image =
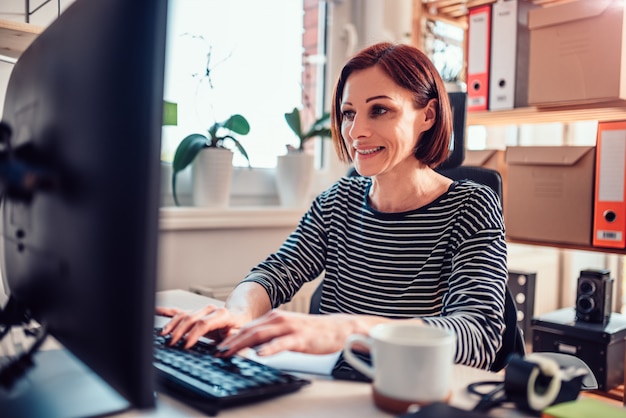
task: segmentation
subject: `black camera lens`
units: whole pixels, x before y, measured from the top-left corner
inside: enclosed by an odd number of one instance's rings
[[[577,303],[577,308],[580,313],[587,314],[592,312],[595,307],[595,302],[593,298],[585,296],[582,296],[578,298]]]
[[[590,280],[583,279],[581,280],[580,280],[578,285],[579,289],[579,293],[585,295],[589,295],[593,294],[596,290],[596,283]]]

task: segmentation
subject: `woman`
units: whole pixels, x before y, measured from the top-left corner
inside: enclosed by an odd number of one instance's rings
[[[348,336],[354,333],[366,334],[376,324],[392,321],[410,321],[453,330],[457,336],[456,362],[485,369],[489,368],[501,343],[506,276],[506,248],[502,215],[498,198],[491,189],[468,181],[454,182],[433,170],[447,158],[451,133],[451,110],[443,83],[434,66],[422,52],[412,46],[381,43],[364,49],[345,65],[337,82],[332,103],[332,127],[334,145],[341,160],[352,163],[361,176],[343,178],[317,197],[294,231],[279,250],[254,268],[233,291],[223,308],[209,306],[192,313],[169,308],[157,308],[157,313],[172,317],[163,332],[171,334],[173,343],[184,337],[189,348],[204,334],[219,338],[222,355],[229,356],[246,347],[255,347],[259,355],[269,355],[285,350],[322,354],[341,350]],[[316,278],[323,272],[324,276],[320,316],[272,310],[293,297],[303,284]]]

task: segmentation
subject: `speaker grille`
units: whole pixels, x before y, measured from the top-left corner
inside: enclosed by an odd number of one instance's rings
[[[534,314],[535,288],[536,272],[509,270],[508,275],[508,284],[517,306],[517,314],[518,324],[522,330],[527,344],[531,344],[532,340],[531,321]]]

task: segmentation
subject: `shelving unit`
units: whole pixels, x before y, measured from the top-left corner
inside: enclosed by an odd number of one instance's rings
[[[467,119],[467,125],[482,125],[486,126],[536,124],[545,123],[566,123],[595,120],[602,121],[609,121],[626,120],[626,101],[612,101],[610,102],[592,102],[584,104],[543,107],[527,107],[508,110],[468,112]],[[467,26],[467,13],[470,8],[493,3],[497,0],[416,0],[414,7],[413,26],[414,30],[413,41],[417,42],[422,39],[421,29],[423,19],[440,20],[454,24],[466,30]],[[530,242],[518,240],[509,240],[514,243],[542,246],[547,246],[565,249],[591,251],[618,254],[626,254],[626,249],[605,248],[588,246],[575,246],[562,243],[546,242]],[[558,4],[572,2],[578,0],[530,0],[534,3],[543,7],[548,7]]]
[[[0,60],[14,63],[21,54],[43,30],[43,28],[35,25],[19,22],[0,19]]]
[[[467,116],[467,125],[483,125],[487,126],[504,125],[515,125],[549,123],[569,123],[586,120],[609,121],[626,120],[626,101],[612,101],[550,107],[528,107],[502,111],[491,111],[469,112]],[[497,0],[415,0],[414,7],[413,25],[414,31],[412,39],[417,45],[421,44],[423,19],[439,20],[454,24],[467,31],[467,13],[469,8],[493,3]],[[552,242],[536,242],[506,238],[509,243],[558,248],[561,249],[591,251],[609,254],[626,255],[626,249],[621,249],[574,245]],[[615,399],[621,404],[626,405],[626,392],[623,385],[606,393],[599,393],[600,397]],[[530,0],[535,4],[546,7],[578,0]],[[624,289],[618,284],[617,294],[621,296]],[[618,271],[616,275],[621,276],[622,272]]]
[[[626,101],[612,101],[614,102],[593,103],[553,107],[528,107],[502,111],[485,111],[468,113],[467,125],[515,125],[559,122],[564,123],[586,120],[592,120],[613,121],[626,119]],[[421,27],[422,19],[440,20],[451,23],[467,30],[467,13],[470,8],[496,2],[496,0],[416,0],[414,11],[414,27],[413,41],[419,43],[422,38]],[[577,0],[530,0],[535,4],[545,7],[576,1]]]

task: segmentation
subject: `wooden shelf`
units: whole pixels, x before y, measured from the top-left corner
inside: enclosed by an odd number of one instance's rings
[[[467,119],[468,125],[512,125],[546,123],[553,123],[555,122],[564,123],[587,120],[612,121],[626,120],[626,101],[612,101],[610,102],[599,102],[576,105],[547,107],[530,107],[499,111],[478,111],[468,112]]]
[[[617,254],[626,255],[626,249],[613,248],[601,247],[596,247],[563,243],[542,241],[534,241],[511,238],[507,237],[506,239],[507,243],[516,244],[529,245],[533,246],[550,247],[557,248],[569,250],[584,251],[599,252],[607,254]]]
[[[497,0],[417,0],[422,2],[423,15],[426,17],[453,22],[457,22],[462,27],[466,27],[466,17],[467,13],[470,8],[477,7],[482,5],[494,3]],[[571,2],[577,0],[532,0],[532,3],[543,6],[547,6]]]
[[[25,23],[0,19],[0,55],[11,59],[16,60],[21,54],[44,29],[41,27]]]

